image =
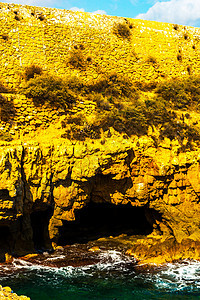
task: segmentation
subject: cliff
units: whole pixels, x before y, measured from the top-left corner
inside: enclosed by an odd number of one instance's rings
[[[199,166],[200,157],[198,100],[200,96],[197,78],[200,70],[199,49],[200,30],[196,28],[179,26],[175,24],[169,24],[51,9],[5,4],[1,3],[0,20],[2,31],[0,47],[1,57],[0,66],[2,97],[1,101],[0,196],[0,237],[1,261],[8,254],[15,256],[20,256],[39,250],[50,250],[61,244],[65,246],[73,236],[72,224],[78,224],[82,230],[80,234],[90,230],[87,224],[82,225],[78,215],[84,208],[91,207],[86,215],[86,219],[96,212],[91,205],[95,205],[101,214],[98,220],[104,223],[107,208],[103,204],[108,204],[112,215],[112,207],[127,208],[127,218],[118,214],[114,221],[123,234],[123,222],[128,218],[129,229],[134,237],[129,243],[121,237],[119,242],[128,244],[128,253],[143,261],[159,263],[181,258],[200,258],[200,210],[199,205],[200,189]],[[56,86],[58,93],[53,93],[48,84],[58,77],[65,81],[64,87],[60,92],[61,80]],[[47,81],[46,86],[39,85],[41,79]],[[62,96],[69,101],[63,105]],[[39,71],[30,72],[37,67]],[[33,89],[34,84],[39,90]]]

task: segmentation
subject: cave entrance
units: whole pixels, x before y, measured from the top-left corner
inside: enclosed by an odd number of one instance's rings
[[[86,243],[89,241],[95,240],[101,237],[117,236],[121,234],[134,235],[145,235],[149,234],[153,231],[153,227],[149,223],[145,215],[145,207],[134,207],[130,204],[124,205],[116,205],[108,203],[98,203],[90,202],[88,205],[81,209],[76,211],[75,216],[75,221],[63,221],[63,225],[64,226],[60,227],[58,244],[63,245],[78,243]]]
[[[51,249],[51,243],[50,241],[48,229],[49,221],[53,213],[53,210],[50,206],[49,208],[43,211],[36,211],[32,213],[31,214],[30,219],[31,217],[31,224],[33,232],[33,241],[35,249],[35,250],[39,251],[42,250],[42,251]]]

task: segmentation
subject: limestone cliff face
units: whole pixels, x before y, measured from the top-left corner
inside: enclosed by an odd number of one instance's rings
[[[77,214],[91,203],[108,203],[119,207],[124,206],[142,208],[144,218],[149,225],[146,236],[137,236],[130,243],[128,252],[141,260],[149,262],[162,262],[185,257],[200,259],[200,209],[199,205],[200,189],[200,147],[190,136],[190,151],[187,142],[188,137],[180,136],[179,131],[192,128],[199,132],[200,128],[200,116],[195,110],[199,101],[193,103],[188,114],[184,106],[174,108],[174,137],[170,140],[159,134],[165,121],[155,125],[149,124],[145,134],[139,137],[132,133],[128,136],[113,129],[111,125],[98,131],[98,136],[93,136],[91,124],[98,128],[98,105],[108,107],[100,113],[110,115],[112,108],[118,107],[117,113],[123,105],[127,108],[138,104],[133,100],[138,100],[141,106],[146,103],[156,103],[158,96],[152,87],[158,83],[175,78],[188,80],[192,74],[198,77],[200,68],[199,51],[200,30],[196,28],[146,21],[96,15],[85,13],[0,3],[0,21],[2,33],[0,37],[0,57],[1,93],[13,106],[13,112],[7,120],[3,114],[8,109],[1,104],[0,114],[0,260],[4,259],[5,255],[23,255],[39,249],[50,249],[58,244],[66,226],[77,219]],[[68,109],[37,105],[30,99],[21,94],[24,71],[31,64],[44,67],[44,72],[72,80],[73,86],[81,82],[85,90],[76,92],[76,103]],[[94,101],[94,89],[89,96],[87,88],[96,86],[104,81],[106,73],[108,88],[113,86],[111,71],[135,83],[135,95],[139,86],[144,86],[139,95],[123,96],[123,89],[130,89],[123,84],[114,89],[118,102],[113,101],[112,95],[97,91]],[[68,64],[74,51],[80,55],[85,65],[81,68]],[[114,33],[114,29],[117,23],[125,26],[131,34],[127,39]],[[80,135],[90,129],[84,141],[78,141],[72,134],[73,127]],[[68,244],[67,233],[63,238],[63,243]],[[124,222],[119,215],[118,224]],[[137,231],[142,226],[138,220]],[[77,125],[74,118],[83,123]],[[184,100],[188,96],[183,92]],[[84,117],[80,121],[80,113]]]
[[[184,241],[200,242],[200,206],[199,202],[200,190],[199,165],[200,155],[199,151],[181,153],[177,144],[173,144],[167,139],[156,148],[151,138],[137,138],[133,140],[114,135],[106,139],[104,144],[89,141],[72,143],[67,140],[60,140],[55,143],[41,144],[35,143],[16,145],[4,145],[1,149],[1,194],[0,208],[1,216],[0,220],[1,232],[1,254],[8,252],[14,255],[21,255],[34,250],[34,224],[31,216],[40,212],[49,212],[48,216],[43,215],[43,225],[41,226],[43,242],[43,247],[50,248],[52,242],[57,243],[60,229],[63,225],[63,221],[74,221],[76,211],[80,210],[90,202],[100,203],[107,202],[116,205],[129,203],[135,207],[145,207],[147,221],[153,226],[153,231],[146,239],[146,243],[153,240],[154,244],[173,240],[172,248]],[[144,255],[144,250],[140,253],[135,247],[138,257]],[[189,256],[197,258],[197,254],[191,252]],[[142,244],[140,239],[140,251]],[[40,222],[39,218],[36,222]]]

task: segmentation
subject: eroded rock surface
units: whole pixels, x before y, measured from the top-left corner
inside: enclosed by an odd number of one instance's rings
[[[1,248],[1,257],[2,261],[6,252],[14,256],[23,255],[39,250],[49,250],[57,245],[62,233],[62,228],[76,219],[76,213],[91,203],[109,203],[113,205],[130,205],[134,207],[143,207],[146,220],[152,228],[152,232],[144,238],[133,242],[128,253],[134,255],[139,259],[147,260],[157,257],[158,262],[163,260],[163,255],[166,255],[166,260],[189,257],[199,259],[200,228],[200,210],[199,203],[200,187],[199,168],[200,150],[181,152],[178,144],[167,139],[163,140],[156,148],[151,137],[127,139],[113,133],[102,146],[100,140],[93,141],[77,142],[61,139],[44,144],[34,143],[7,145],[1,146],[0,217],[1,234],[0,238]],[[137,231],[141,225],[137,223],[134,228],[129,228]],[[68,244],[67,235],[62,239]],[[124,221],[119,218],[119,224]]]

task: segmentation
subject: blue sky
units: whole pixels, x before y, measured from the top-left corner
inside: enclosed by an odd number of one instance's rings
[[[200,0],[132,0],[65,0],[11,0],[1,1],[2,2],[23,4],[39,6],[60,8],[65,9],[79,10],[89,12],[101,13],[109,15],[136,18],[159,21],[200,27]]]

